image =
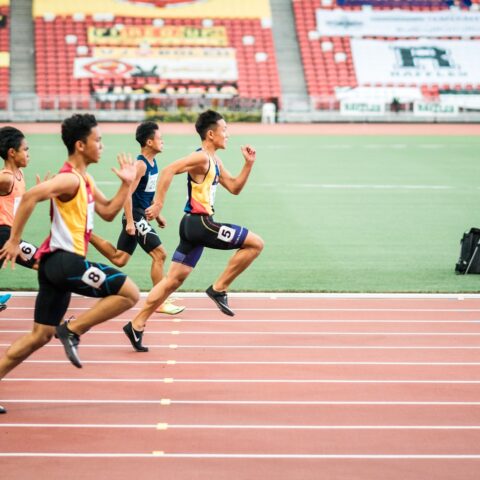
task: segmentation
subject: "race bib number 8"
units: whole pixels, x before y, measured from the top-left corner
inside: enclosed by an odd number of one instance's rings
[[[218,233],[217,238],[223,241],[230,243],[232,242],[235,236],[235,229],[223,225],[220,229]]]
[[[100,288],[106,279],[106,275],[103,271],[96,267],[92,266],[85,271],[82,277],[82,281],[86,284],[94,288]]]
[[[22,241],[19,245],[19,247],[21,251],[21,256],[27,261],[31,260],[36,252],[36,250],[37,250],[35,246],[24,241]]]

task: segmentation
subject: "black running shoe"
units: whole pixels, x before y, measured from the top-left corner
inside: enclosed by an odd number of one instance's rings
[[[6,304],[0,304],[0,312],[6,310],[7,306]]]
[[[8,412],[7,411],[4,407],[0,405],[0,414],[4,414]]]
[[[77,348],[80,342],[80,337],[76,334],[68,329],[67,323],[63,323],[56,327],[56,337],[60,340],[64,347],[66,355],[72,364],[78,368],[82,368],[82,365],[78,356],[77,352]]]
[[[128,322],[123,328],[124,333],[128,338],[133,348],[138,352],[147,352],[149,351],[148,347],[143,346],[142,343],[143,331],[138,331],[134,329],[132,323]]]
[[[70,321],[75,319],[75,316],[73,315],[71,315],[67,318],[65,318],[63,323],[66,324],[68,324]],[[58,336],[56,332],[54,335],[54,337],[58,339]]]
[[[206,293],[216,304],[221,311],[225,314],[230,316],[234,316],[235,314],[228,305],[228,300],[226,291],[220,292],[213,289],[213,285],[207,288]]]

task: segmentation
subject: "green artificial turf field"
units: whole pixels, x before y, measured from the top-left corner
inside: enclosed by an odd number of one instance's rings
[[[480,226],[480,182],[480,137],[456,136],[270,136],[251,135],[231,137],[228,150],[219,153],[226,167],[234,174],[240,170],[243,161],[238,146],[248,142],[257,148],[257,161],[249,181],[240,196],[233,196],[220,187],[216,200],[216,219],[244,225],[265,238],[265,249],[260,257],[232,286],[233,291],[403,292],[480,292],[480,275],[456,276],[453,268],[459,253],[459,240],[463,232],[473,226]],[[31,162],[26,171],[28,186],[33,185],[35,172],[58,171],[67,155],[58,135],[30,135]],[[132,135],[104,135],[105,150],[101,162],[89,170],[104,193],[109,197],[116,191],[118,181],[110,169],[115,163],[115,153],[122,150],[136,154],[138,149]],[[169,192],[164,212],[169,226],[159,233],[170,257],[178,242],[178,224],[181,217],[186,194],[186,179],[183,175],[176,178]],[[185,291],[204,290],[224,267],[231,252],[209,250],[205,252],[197,267],[183,287]],[[15,271],[3,269],[0,274],[0,290],[36,289],[36,274],[18,266]],[[164,153],[157,158],[160,165],[187,154],[198,145],[195,136],[167,135]],[[150,258],[139,247],[125,270],[144,291],[150,288]],[[48,233],[48,206],[46,202],[37,208],[28,225],[23,238],[38,244]],[[121,226],[119,215],[111,224],[96,217],[95,232],[115,243]],[[88,258],[97,261],[105,261],[91,246]]]

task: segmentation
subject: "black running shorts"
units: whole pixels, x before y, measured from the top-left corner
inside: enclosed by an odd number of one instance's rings
[[[105,297],[117,294],[128,276],[114,268],[103,264],[91,262],[79,255],[59,250],[41,257],[38,274],[39,290],[36,300],[34,318],[36,323],[53,326],[59,325],[62,321],[69,304],[71,292],[90,297]]]
[[[157,233],[147,220],[143,209],[133,209],[133,217],[136,229],[135,235],[128,235],[125,229],[126,225],[126,219],[124,214],[122,218],[122,229],[117,242],[117,249],[132,255],[136,248],[137,244],[147,253],[149,253],[161,245],[161,240]]]
[[[207,215],[185,214],[180,224],[180,242],[172,258],[173,261],[187,265],[193,268],[198,262],[201,256],[204,247],[215,249],[226,250],[241,248],[248,234],[248,229],[234,224],[222,223],[218,223],[214,221],[212,216]]]

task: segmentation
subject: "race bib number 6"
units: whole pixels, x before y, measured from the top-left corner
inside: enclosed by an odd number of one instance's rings
[[[35,246],[24,241],[20,241],[22,242],[18,245],[21,251],[21,255],[24,259],[28,261],[32,259],[37,250]]]
[[[81,280],[86,284],[94,288],[99,289],[102,285],[106,279],[106,275],[103,271],[96,267],[92,266],[85,271],[83,275]]]

